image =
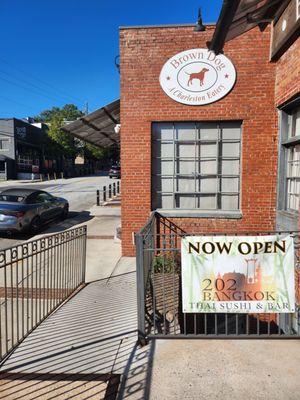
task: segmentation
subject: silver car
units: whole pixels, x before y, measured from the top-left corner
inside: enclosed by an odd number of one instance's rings
[[[38,233],[44,223],[59,217],[64,219],[68,216],[69,204],[66,199],[55,197],[45,191],[32,189],[22,188],[20,189],[14,188],[5,190],[0,193],[0,231],[13,232],[22,232],[27,231],[33,233]]]

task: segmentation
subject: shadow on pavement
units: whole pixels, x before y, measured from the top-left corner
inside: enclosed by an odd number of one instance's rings
[[[55,233],[61,232],[67,229],[69,229],[78,224],[84,223],[92,219],[94,217],[87,211],[78,212],[74,211],[70,211],[68,218],[63,221],[59,220],[53,220],[43,226],[39,234],[39,235]],[[0,232],[0,238],[8,239],[12,239],[16,240],[25,241],[32,239],[34,235],[30,233],[14,233]]]
[[[56,224],[49,224],[46,229],[41,233],[48,234],[61,232],[67,229],[69,229],[76,225],[84,223],[94,218],[93,217],[89,211],[82,211],[80,212],[70,211],[67,219]]]
[[[125,399],[136,400],[148,399],[152,373],[152,363],[155,346],[154,341],[141,349],[137,344],[137,327],[135,273],[128,273],[89,284],[67,303],[48,318],[32,333],[21,344],[4,364],[0,376],[0,397],[11,400],[22,399],[59,399],[101,399],[118,400]]]

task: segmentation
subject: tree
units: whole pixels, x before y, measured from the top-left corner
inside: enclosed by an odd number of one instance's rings
[[[72,121],[77,119],[84,115],[84,113],[80,110],[79,110],[77,106],[73,104],[67,104],[62,107],[63,108],[56,107],[52,107],[52,109],[45,110],[35,117],[33,118],[37,122],[46,122],[44,123],[51,122],[51,121],[53,117],[59,117],[64,121]]]
[[[96,159],[102,159],[105,154],[105,149],[101,148],[86,142],[85,145],[85,154]]]
[[[117,163],[120,157],[119,150],[119,146],[115,145],[105,148],[99,148],[99,147],[86,142],[85,143],[83,149],[83,154],[89,158],[89,159],[93,158],[97,160],[101,161],[102,166],[106,166],[111,164],[113,163]]]
[[[76,145],[72,136],[67,133],[62,131],[61,128],[65,123],[67,121],[72,121],[77,119],[83,115],[83,112],[78,109],[76,105],[72,104],[65,104],[62,108],[56,107],[52,107],[52,109],[42,111],[38,116],[34,117],[35,120],[39,122],[45,122],[48,126],[48,136],[51,140],[53,149],[61,153],[68,158],[73,158],[78,154],[78,149]]]

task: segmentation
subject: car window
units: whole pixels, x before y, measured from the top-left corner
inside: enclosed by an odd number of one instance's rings
[[[23,196],[11,195],[0,194],[0,201],[4,201],[18,203],[22,203],[24,199],[24,197]]]
[[[52,197],[52,196],[48,194],[43,192],[38,192],[40,193],[35,193],[31,195],[28,197],[26,202],[29,204],[33,204],[42,203],[46,202],[51,201]]]
[[[37,196],[37,202],[41,203],[46,202],[48,202],[52,200],[52,196],[46,193],[38,193]]]

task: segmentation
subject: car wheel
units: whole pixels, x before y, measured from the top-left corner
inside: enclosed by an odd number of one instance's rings
[[[63,221],[64,220],[67,219],[69,212],[69,207],[67,206],[64,207],[61,217]]]
[[[41,228],[41,221],[39,217],[35,217],[32,221],[30,227],[30,232],[36,234],[40,232]]]

